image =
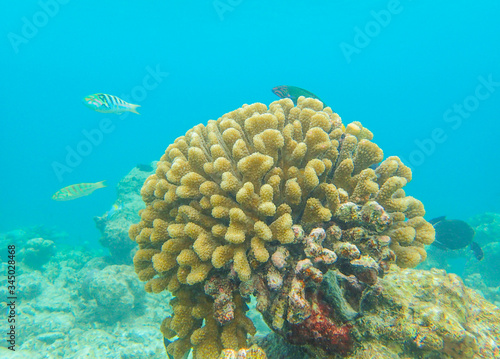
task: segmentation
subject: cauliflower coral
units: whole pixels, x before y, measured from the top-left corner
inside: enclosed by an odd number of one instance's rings
[[[425,212],[421,202],[405,193],[403,188],[411,179],[411,170],[396,157],[383,158],[383,152],[372,140],[373,134],[358,122],[344,126],[339,116],[318,100],[300,97],[296,107],[289,98],[276,101],[267,106],[260,103],[244,106],[204,125],[197,125],[168,147],[158,163],[156,172],[145,181],[141,191],[146,208],[140,212],[141,222],[130,226],[129,235],[140,247],[133,261],[139,278],[146,282],[146,291],[158,292],[167,289],[176,296],[171,303],[175,314],[165,320],[161,329],[166,338],[178,337],[166,349],[175,358],[180,358],[193,347],[194,358],[217,358],[223,349],[238,350],[245,347],[247,335],[255,332],[254,324],[245,316],[247,296],[255,294],[259,302],[258,308],[271,328],[286,337],[300,331],[298,326],[325,315],[314,313],[314,297],[305,290],[315,283],[319,286],[328,270],[337,270],[339,275],[354,276],[364,285],[372,286],[394,260],[400,267],[413,267],[427,258],[424,246],[434,241],[434,228],[422,218]],[[349,349],[345,342],[324,349],[342,352]],[[347,335],[348,330],[339,320],[339,331],[327,330]],[[343,338],[332,338],[329,343],[336,343]]]

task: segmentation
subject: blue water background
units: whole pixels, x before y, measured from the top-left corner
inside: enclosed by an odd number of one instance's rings
[[[500,210],[498,180],[500,91],[498,85],[479,93],[483,99],[475,102],[476,90],[482,79],[500,82],[500,2],[496,1],[294,1],[233,0],[209,1],[61,1],[19,1],[5,5],[0,15],[0,70],[0,150],[2,174],[0,178],[0,232],[37,224],[57,226],[70,233],[72,241],[97,243],[99,235],[92,218],[104,213],[116,199],[115,185],[134,165],[159,159],[168,145],[194,125],[213,119],[246,103],[261,102],[268,104],[277,99],[269,89],[283,84],[300,86],[317,94],[340,115],[345,123],[360,121],[375,134],[374,140],[384,151],[384,156],[397,155],[413,167],[413,181],[406,187],[407,193],[423,201],[427,211],[426,219],[445,214],[454,218],[466,219],[474,214]],[[81,104],[82,97],[96,92],[139,97],[141,116],[131,114],[125,118],[93,112]],[[53,167],[56,162],[65,166],[68,147],[74,150],[86,140],[84,131],[97,130],[104,119],[110,119],[112,130],[70,171],[57,176]],[[110,187],[73,201],[59,202],[51,200],[52,194],[66,185],[107,180]],[[140,92],[145,79],[154,68],[168,74],[160,82],[148,81],[149,90]],[[465,105],[474,110],[451,119],[454,104]],[[430,139],[434,130],[439,134],[439,143]],[[426,153],[417,145],[426,143]]]

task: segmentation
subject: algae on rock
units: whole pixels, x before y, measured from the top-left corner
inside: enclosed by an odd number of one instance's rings
[[[500,309],[487,301],[478,293],[464,285],[459,277],[441,270],[430,270],[401,269],[393,265],[388,272],[366,296],[364,305],[359,317],[353,321],[353,334],[359,344],[352,353],[345,356],[326,354],[317,347],[305,345],[301,347],[302,354],[296,358],[305,359],[321,358],[326,359],[367,359],[378,358],[391,359],[408,358],[431,359],[471,359],[476,358],[495,359],[500,357]],[[256,342],[269,353],[284,353],[298,349],[278,339],[273,334],[264,339],[257,339]]]

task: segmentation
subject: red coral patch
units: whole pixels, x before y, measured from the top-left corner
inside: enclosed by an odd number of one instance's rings
[[[332,318],[332,308],[317,298],[313,298],[312,305],[313,310],[311,315],[301,323],[291,325],[292,330],[287,339],[290,343],[300,345],[308,344],[320,347],[330,354],[337,353],[345,356],[351,350],[353,343],[350,333],[351,325],[347,325],[337,324]]]

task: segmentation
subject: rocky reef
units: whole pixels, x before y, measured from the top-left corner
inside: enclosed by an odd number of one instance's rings
[[[130,227],[129,236],[140,246],[134,258],[135,270],[149,292],[158,293],[168,289],[175,296],[171,303],[174,315],[164,320],[161,330],[165,338],[174,340],[166,350],[175,359],[183,358],[191,349],[195,359],[218,358],[223,349],[236,351],[248,347],[247,336],[255,334],[255,327],[246,314],[250,297],[256,296],[257,306],[268,326],[288,342],[317,348],[319,357],[348,355],[362,344],[355,327],[365,305],[375,300],[382,290],[378,283],[394,262],[401,267],[414,267],[426,259],[425,246],[434,241],[434,229],[423,217],[425,211],[421,202],[405,193],[403,187],[412,179],[411,170],[396,157],[383,158],[383,152],[372,140],[373,134],[358,122],[344,126],[339,116],[319,101],[300,97],[296,107],[289,98],[274,102],[268,106],[258,103],[244,106],[204,125],[196,126],[169,146],[157,165],[156,173],[147,178],[140,192],[147,208],[140,211],[140,221]]]
[[[76,359],[85,358],[158,358],[166,356],[161,334],[157,329],[169,309],[168,302],[171,298],[166,292],[155,296],[145,293],[131,265],[114,265],[109,263],[109,258],[102,257],[102,250],[67,245],[66,234],[44,228],[29,228],[0,234],[0,245],[5,248],[14,242],[19,251],[19,261],[16,267],[16,351],[7,350],[7,341],[0,342],[0,358],[27,359],[58,358]],[[7,286],[3,284],[0,288],[0,297],[8,298]],[[0,330],[6,334],[8,322],[4,320],[0,325]],[[7,273],[6,263],[2,263],[2,272]],[[40,239],[42,235],[50,239]],[[1,306],[5,311],[5,302]]]
[[[133,250],[136,246],[128,237],[128,227],[140,219],[138,212],[145,207],[144,203],[140,194],[140,189],[144,181],[152,173],[143,170],[138,167],[134,167],[117,185],[117,199],[111,210],[107,212],[102,216],[93,218],[97,227],[101,234],[100,244],[109,250],[111,262],[119,264],[132,264]],[[112,209],[117,207],[117,211]]]
[[[500,242],[500,213],[488,212],[476,215],[469,219],[469,224],[474,228],[475,234],[475,240],[481,245],[485,245],[496,242]]]
[[[205,310],[213,316],[208,332],[199,331],[188,339],[200,340],[229,326],[239,335],[237,348],[221,348],[220,358],[275,359],[285,358],[308,359],[423,358],[427,359],[498,358],[500,338],[499,289],[494,284],[496,264],[492,259],[498,252],[494,235],[498,229],[495,213],[476,216],[477,222],[469,221],[474,225],[478,241],[486,248],[484,261],[479,262],[473,258],[467,261],[465,283],[478,291],[467,288],[457,276],[440,270],[399,269],[392,261],[379,261],[384,252],[390,254],[390,234],[379,234],[361,220],[350,226],[344,225],[336,219],[311,225],[292,225],[293,243],[265,242],[270,254],[267,263],[256,262],[251,255],[251,244],[247,254],[251,265],[251,280],[241,281],[231,262],[219,269],[214,269],[205,282],[190,286],[203,293],[204,307],[194,297],[171,296],[169,292],[146,293],[131,265],[118,264],[101,249],[77,246],[66,234],[53,228],[35,227],[0,234],[0,245],[15,244],[20,251],[17,281],[18,350],[13,353],[0,344],[0,358],[26,359],[59,358],[166,358],[162,332],[171,335],[170,326],[179,314],[201,317]],[[375,222],[384,223],[387,219],[379,207],[371,203],[369,209],[381,214]],[[137,201],[137,196],[120,197],[124,208]],[[137,182],[128,180],[126,193],[140,190]],[[243,335],[244,331],[233,323],[245,326],[253,335]],[[6,287],[1,286],[0,295],[7,298]],[[456,255],[470,255],[467,248]],[[375,271],[374,262],[384,269]],[[5,321],[0,330],[7,331]],[[480,294],[496,305],[489,304]],[[135,167],[127,177],[133,177]],[[35,252],[39,257],[30,257]]]
[[[37,269],[41,269],[46,263],[50,261],[56,253],[57,249],[68,245],[68,237],[67,233],[61,231],[51,227],[45,226],[33,226],[25,228],[14,230],[0,234],[0,243],[6,245],[14,245],[18,248],[16,261],[21,264],[20,268]]]
[[[56,245],[52,240],[39,237],[40,238],[33,238],[28,240],[25,245],[23,245],[19,253],[19,257],[22,262],[26,265],[33,268],[39,268],[50,260],[51,257],[55,254],[56,250]]]
[[[352,322],[352,335],[359,345],[344,358],[353,359],[363,359],[382,358],[386,359],[411,358],[469,359],[476,358],[498,358],[500,354],[500,309],[487,301],[472,289],[467,288],[459,277],[441,270],[428,271],[411,269],[401,269],[392,264],[391,268],[365,298],[360,316]],[[280,358],[291,357],[304,359],[323,358],[341,358],[340,355],[327,356],[315,346],[309,345],[298,347],[292,346],[276,335],[271,335],[265,338],[260,338],[255,341],[267,352],[269,358]]]
[[[475,231],[475,240],[483,247],[484,257],[482,261],[477,261],[468,257],[465,267],[464,274],[466,284],[479,291],[488,300],[500,307],[500,278],[499,274],[500,266],[500,213],[483,213],[473,217],[468,221],[473,227]]]
[[[487,301],[474,291],[466,287],[458,276],[439,270],[423,271],[406,269],[402,270],[393,265],[390,272],[381,280],[381,295],[373,298],[366,308],[357,325],[357,335],[361,336],[361,352],[385,353],[389,347],[394,354],[422,358],[496,358],[500,353],[500,309]],[[399,357],[395,355],[389,357]]]
[[[417,268],[422,269],[439,268],[460,275],[468,286],[476,290],[488,300],[498,306],[500,306],[500,279],[499,275],[500,251],[500,214],[491,212],[476,215],[466,221],[473,227],[475,232],[474,241],[478,243],[482,248],[485,257],[479,261],[474,255],[469,246],[465,248],[456,250],[444,250],[431,246],[428,250],[428,259]]]

